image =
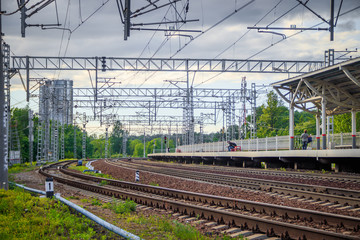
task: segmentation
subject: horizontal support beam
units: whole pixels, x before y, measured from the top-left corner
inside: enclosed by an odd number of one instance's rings
[[[323,61],[264,60],[223,59],[181,59],[159,58],[135,58],[113,57],[56,57],[12,56],[13,68],[20,70],[92,70],[105,71],[173,71],[182,72],[186,71],[195,72],[246,72],[269,73],[305,73],[319,69],[325,66]]]
[[[87,108],[91,109],[95,108],[104,110],[114,108],[143,108],[148,109],[171,108],[186,108],[186,101],[149,101],[143,100],[145,101],[137,100],[109,100],[107,101],[99,100],[95,102],[92,100],[75,100],[73,101],[75,112],[77,108]],[[193,101],[193,109],[222,109],[226,103],[220,102],[215,102]]]
[[[104,98],[137,97],[147,97],[151,98],[160,97],[175,98],[182,97],[186,97],[187,93],[186,88],[101,88],[103,89],[98,89],[97,94],[98,99]],[[192,96],[196,98],[196,97],[207,98],[221,98],[225,97],[232,96],[236,99],[244,95],[247,95],[243,97],[251,97],[251,89],[206,89],[192,88]],[[95,89],[91,88],[73,88],[73,94],[75,99],[93,97],[95,93]]]

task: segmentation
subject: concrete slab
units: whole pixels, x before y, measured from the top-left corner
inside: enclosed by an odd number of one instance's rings
[[[163,153],[149,154],[148,157],[205,157],[209,158],[218,157],[235,157],[239,158],[243,157],[248,159],[250,158],[265,157],[263,158],[270,157],[276,157],[280,158],[287,157],[297,157],[302,158],[300,157],[313,158],[353,158],[360,155],[360,149],[342,149],[340,150],[328,149],[326,150],[294,150],[272,151],[262,151],[246,152],[242,151],[232,152],[194,152],[184,153],[186,152],[178,153]]]
[[[222,233],[227,234],[231,234],[239,232],[241,232],[241,229],[239,228],[232,228],[222,231]]]
[[[253,232],[251,231],[245,230],[243,231],[234,233],[229,236],[233,238],[241,236],[246,237],[253,234]]]
[[[217,223],[215,222],[209,222],[204,225],[209,227],[217,225]]]
[[[221,230],[229,228],[228,225],[217,225],[219,226],[215,226],[211,229],[216,230]]]
[[[256,234],[246,237],[248,240],[254,240],[267,239],[267,235],[265,234]]]
[[[340,210],[346,210],[354,208],[351,206],[344,206],[342,207],[336,208]]]
[[[199,220],[192,223],[196,224],[201,224],[207,222],[206,220]]]

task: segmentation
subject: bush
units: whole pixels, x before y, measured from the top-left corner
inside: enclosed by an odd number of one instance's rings
[[[25,171],[30,171],[36,168],[35,164],[37,163],[33,162],[31,165],[31,163],[25,162],[27,163],[19,164],[15,164],[9,167],[8,172],[9,174],[13,174]]]
[[[133,212],[136,210],[136,206],[137,204],[135,202],[128,199],[124,202],[117,201],[116,199],[113,199],[112,202],[105,205],[104,208],[108,208],[114,211],[115,213],[119,214],[123,214]]]

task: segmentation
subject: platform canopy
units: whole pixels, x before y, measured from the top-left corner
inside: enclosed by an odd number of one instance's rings
[[[301,75],[296,77],[273,83],[272,86],[283,99],[291,105],[302,110],[310,112],[315,114],[319,114],[317,109],[321,109],[321,102],[323,98],[326,102],[326,115],[333,115],[345,113],[352,111],[360,111],[360,57],[359,57],[318,70]]]

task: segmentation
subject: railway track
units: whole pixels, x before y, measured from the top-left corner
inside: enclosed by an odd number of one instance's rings
[[[217,228],[221,228],[235,227],[224,231],[237,230],[244,234],[246,230],[251,230],[252,234],[257,233],[265,234],[269,237],[285,239],[360,239],[360,237],[335,232],[337,231],[345,233],[353,232],[354,233],[360,231],[360,219],[347,216],[337,215],[272,205],[208,195],[188,192],[145,185],[101,178],[75,172],[59,167],[59,171],[63,174],[70,175],[71,178],[49,173],[47,167],[40,170],[43,175],[53,177],[56,181],[83,189],[110,196],[126,199],[130,199],[138,203],[146,206],[160,208],[168,211],[172,211],[180,215],[184,218],[200,221],[204,219],[208,221],[208,224],[215,223]],[[109,184],[106,186],[100,186],[94,182],[100,182],[105,181]],[[305,226],[310,225],[327,229],[333,231],[327,231],[320,229]],[[92,183],[82,181],[84,180],[92,181]],[[295,220],[298,224],[292,224]],[[304,225],[299,225],[300,221]]]
[[[271,176],[293,178],[299,178],[313,180],[327,181],[336,182],[344,184],[349,183],[360,183],[360,174],[353,174],[331,173],[321,173],[305,172],[287,171],[267,169],[246,168],[232,167],[221,166],[205,165],[199,165],[201,164],[192,165],[186,164],[181,166],[181,168],[194,169],[198,169],[219,171],[220,170],[224,172],[233,173],[240,173],[256,175],[265,176]],[[169,164],[162,163],[157,162],[152,165],[165,166]],[[140,160],[146,160],[145,158]]]
[[[253,178],[239,177],[220,174],[199,172],[195,170],[191,171],[180,169],[175,169],[167,167],[162,167],[138,164],[137,163],[121,161],[108,161],[105,162],[114,166],[121,166],[139,170],[152,172],[196,180],[220,184],[248,189],[270,193],[279,194],[284,196],[293,197],[303,201],[309,200],[318,202],[326,205],[347,208],[358,208],[360,205],[360,191],[355,191],[348,189],[335,188],[323,186],[301,184],[297,183],[291,183],[276,181]]]

